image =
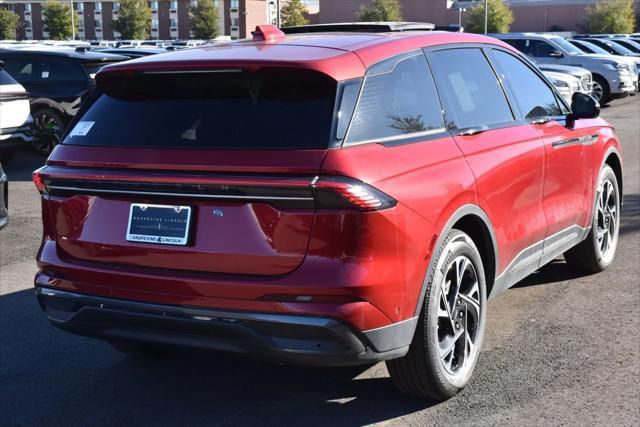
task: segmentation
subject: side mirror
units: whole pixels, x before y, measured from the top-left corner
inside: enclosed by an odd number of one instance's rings
[[[559,58],[560,58],[564,57],[564,54],[562,52],[555,50],[549,54],[550,57]]]
[[[567,124],[569,127],[573,127],[576,120],[596,118],[600,115],[600,106],[599,102],[589,95],[579,92],[573,93],[571,107],[572,113],[567,116]]]

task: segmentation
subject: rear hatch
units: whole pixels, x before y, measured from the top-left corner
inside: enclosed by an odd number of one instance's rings
[[[58,248],[62,255],[77,260],[151,268],[234,274],[279,275],[292,271],[301,263],[306,253],[315,215],[312,186],[331,141],[337,83],[328,76],[312,71],[272,68],[179,71],[150,71],[98,76],[98,89],[93,93],[61,145],[54,152],[39,176],[48,193],[48,207]]]

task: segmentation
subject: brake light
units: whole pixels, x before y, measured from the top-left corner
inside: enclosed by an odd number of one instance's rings
[[[32,178],[33,182],[40,194],[45,193],[46,191],[46,187],[43,180],[40,172],[41,168],[36,170],[32,173]]]
[[[355,208],[361,211],[372,211],[381,210],[393,207],[397,204],[396,200],[377,189],[363,182],[351,178],[341,177],[317,177],[312,184],[314,191],[314,197],[318,208]]]

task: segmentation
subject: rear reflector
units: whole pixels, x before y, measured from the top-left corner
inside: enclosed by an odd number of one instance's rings
[[[377,189],[365,183],[351,178],[341,177],[328,177],[318,177],[312,184],[317,208],[323,209],[348,208],[355,208],[361,211],[372,211],[385,209],[393,207],[397,204],[396,200]]]

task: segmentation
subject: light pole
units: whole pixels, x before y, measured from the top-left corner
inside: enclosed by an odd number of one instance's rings
[[[484,27],[484,34],[487,34],[488,32],[488,0],[484,0],[484,9],[485,14]]]
[[[69,0],[70,5],[70,9],[72,28],[72,40],[75,40],[75,13],[73,9],[73,0]]]

